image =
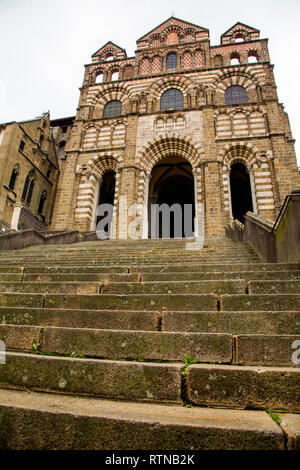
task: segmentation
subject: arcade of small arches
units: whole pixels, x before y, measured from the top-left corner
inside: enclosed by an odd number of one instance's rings
[[[177,110],[184,109],[184,97],[183,92],[179,89],[174,87],[170,87],[161,94],[160,101],[160,111],[163,111],[171,109]],[[248,98],[246,89],[240,85],[230,85],[225,91],[225,104],[230,105],[243,104],[248,103]],[[109,101],[104,105],[102,118],[109,118],[122,116],[122,101],[115,99]]]
[[[154,74],[171,71],[189,70],[201,68],[206,66],[207,59],[204,51],[200,48],[193,50],[186,49],[179,53],[174,51],[170,51],[163,54],[153,54],[143,57],[139,60],[137,65],[138,75],[143,75]],[[261,52],[255,49],[250,49],[245,52],[240,52],[239,49],[227,54],[216,51],[211,58],[211,67],[217,67],[236,65],[242,65],[258,63],[262,59]],[[128,63],[118,67],[115,64],[98,68],[93,74],[90,79],[90,84],[94,82],[96,84],[112,82],[120,80],[129,79],[134,77],[135,69],[133,64]]]

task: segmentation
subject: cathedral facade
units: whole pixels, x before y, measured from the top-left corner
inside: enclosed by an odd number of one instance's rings
[[[99,220],[98,205],[113,204],[113,215],[110,230],[111,236],[122,239],[129,238],[128,225],[139,216],[136,226],[136,238],[150,237],[151,209],[152,204],[178,204],[184,209],[185,205],[192,207],[193,234],[198,234],[202,222],[206,237],[223,236],[225,226],[234,219],[242,220],[248,210],[270,219],[275,220],[286,195],[300,180],[288,117],[278,99],[267,39],[260,39],[260,31],[239,22],[221,36],[220,45],[211,45],[208,29],[171,17],[137,41],[137,49],[134,57],[127,57],[125,50],[110,41],[93,55],[91,63],[86,65],[76,116],[60,161],[60,175],[51,227],[56,230],[69,230],[94,231]],[[200,213],[204,218],[200,223]]]

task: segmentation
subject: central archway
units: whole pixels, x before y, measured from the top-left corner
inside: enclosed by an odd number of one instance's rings
[[[190,238],[194,236],[195,200],[194,181],[191,164],[178,156],[171,156],[158,162],[152,169],[149,185],[148,212],[148,238]]]

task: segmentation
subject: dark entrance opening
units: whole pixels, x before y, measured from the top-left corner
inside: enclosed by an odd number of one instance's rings
[[[114,203],[115,187],[115,171],[108,171],[103,174],[99,194],[99,206],[103,204],[110,204],[112,207]],[[108,223],[104,227],[105,233],[106,231],[109,237],[109,233],[110,234],[112,218],[112,213],[111,216],[108,220]],[[96,217],[96,227],[99,222],[110,214],[106,211],[104,215]]]
[[[232,212],[233,218],[238,220],[242,223],[244,223],[244,217],[248,211],[253,211],[253,206],[251,188],[250,179],[249,174],[245,165],[241,163],[236,163],[231,166],[230,181],[231,190]]]
[[[151,205],[155,204],[159,206],[166,205],[170,208],[169,217],[164,218],[163,212],[159,212],[159,216],[156,220],[159,224],[155,235],[159,238],[182,238],[194,236],[195,199],[194,190],[194,180],[191,165],[186,161],[176,157],[163,160],[152,169],[149,196],[149,238],[153,237],[153,231],[151,235],[151,230],[155,221],[151,219]],[[177,219],[177,225],[175,230],[175,217],[177,217],[178,212],[172,210],[175,204],[180,207],[179,211],[181,218]]]

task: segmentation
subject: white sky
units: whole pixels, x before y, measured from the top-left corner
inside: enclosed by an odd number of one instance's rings
[[[126,49],[128,57],[134,56],[136,48],[136,40],[172,15],[199,25],[208,28],[212,45],[220,44],[220,35],[239,21],[261,30],[261,38],[269,38],[269,50],[272,62],[275,66],[274,72],[278,89],[279,101],[284,104],[289,116],[294,138],[298,140],[295,146],[300,166],[300,89],[299,85],[300,69],[299,47],[300,39],[300,0],[123,0],[0,0],[0,42],[1,46],[0,101],[0,122],[19,121],[35,117],[49,110],[52,119],[75,115],[79,96],[78,89],[82,83],[85,64],[91,62],[91,55],[109,40]]]

